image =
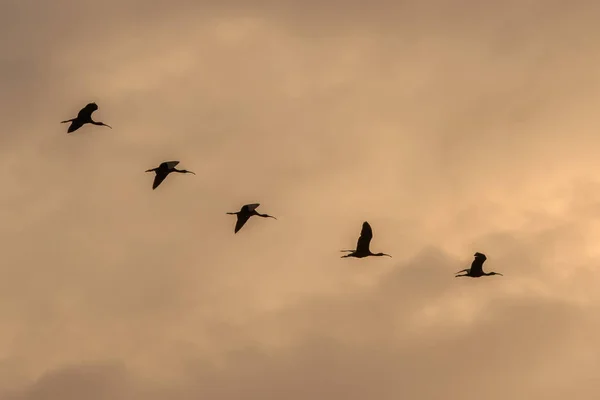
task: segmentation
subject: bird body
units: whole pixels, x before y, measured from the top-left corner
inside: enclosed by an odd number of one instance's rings
[[[234,235],[236,233],[244,226],[251,216],[259,216],[265,218],[269,218],[278,219],[268,214],[261,214],[256,211],[256,208],[260,206],[260,203],[254,203],[252,204],[247,204],[241,207],[240,211],[235,212],[231,212],[225,213],[231,215],[236,215],[237,219],[234,231]]]
[[[365,221],[362,226],[361,233],[359,238],[357,242],[356,250],[342,250],[342,252],[350,252],[350,254],[345,255],[340,258],[354,257],[357,258],[362,258],[370,256],[385,256],[392,257],[391,255],[383,253],[372,253],[370,250],[370,243],[373,237],[372,229],[369,223]]]
[[[112,129],[110,126],[102,122],[94,121],[91,116],[94,111],[98,110],[98,107],[96,103],[89,103],[83,108],[79,111],[77,117],[69,120],[61,121],[61,123],[66,123],[71,122],[67,132],[71,133],[81,128],[84,124],[89,123],[96,125],[108,127]]]
[[[156,189],[164,180],[169,174],[173,172],[184,173],[190,173],[195,175],[195,173],[191,171],[185,170],[179,170],[175,168],[180,162],[178,161],[167,161],[161,163],[158,167],[144,171],[147,172],[155,172],[155,176],[152,189]]]
[[[488,258],[482,253],[476,252],[474,255],[475,259],[473,261],[470,269],[466,269],[456,272],[456,274],[461,274],[459,273],[466,272],[462,275],[457,275],[454,277],[468,277],[477,278],[483,276],[487,276],[498,275],[503,276],[502,274],[495,272],[491,272],[487,273],[483,271],[483,265]]]

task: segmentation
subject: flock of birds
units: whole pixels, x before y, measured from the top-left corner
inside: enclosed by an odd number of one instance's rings
[[[344,258],[351,257],[362,258],[370,256],[384,256],[393,257],[385,253],[373,253],[370,249],[370,244],[373,237],[372,229],[369,223],[365,221],[362,226],[360,236],[357,242],[356,249],[352,250],[341,250],[350,253],[341,257]],[[102,122],[92,120],[92,113],[99,109],[96,103],[89,103],[84,108],[79,111],[77,117],[60,122],[63,123],[71,123],[66,133],[74,132],[86,124],[92,124],[100,126],[112,127]],[[177,161],[166,161],[161,163],[158,167],[146,170],[145,172],[154,172],[155,176],[152,187],[154,191],[166,178],[172,172],[196,174],[186,169],[180,170],[175,167],[181,162]],[[471,267],[457,272],[455,277],[468,277],[477,278],[482,276],[501,275],[500,273],[492,272],[487,273],[483,271],[483,265],[487,258],[483,253],[476,252]],[[260,204],[255,203],[242,206],[240,210],[236,212],[228,212],[229,215],[236,215],[237,219],[234,231],[236,234],[246,223],[250,217],[254,216],[277,219],[271,215],[258,213],[256,210]]]

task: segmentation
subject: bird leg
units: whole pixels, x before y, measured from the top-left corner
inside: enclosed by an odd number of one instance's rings
[[[341,252],[353,252],[356,250],[341,250]]]
[[[353,257],[354,255],[354,253],[352,253],[345,255],[341,256],[341,258]]]
[[[458,274],[462,272],[468,272],[469,270],[470,269],[466,269],[459,271],[454,274]]]
[[[466,277],[470,276],[467,274],[463,274],[465,275],[457,275],[454,277]]]
[[[267,215],[269,214],[263,214],[257,213],[255,214],[261,217],[268,218],[278,219],[273,216]]]
[[[76,118],[73,118],[73,119],[62,121],[60,122],[62,123],[66,123],[75,121]]]

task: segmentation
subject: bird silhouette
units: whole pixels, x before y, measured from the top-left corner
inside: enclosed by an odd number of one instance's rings
[[[247,204],[241,207],[240,211],[236,212],[228,212],[225,214],[233,215],[237,215],[237,221],[235,226],[234,233],[237,233],[245,224],[251,216],[259,216],[265,218],[269,218],[278,219],[273,216],[266,214],[261,214],[256,211],[256,208],[260,206],[259,202],[252,204]]]
[[[486,276],[497,275],[504,276],[500,273],[494,272],[485,273],[483,270],[483,265],[488,258],[482,253],[476,252],[474,255],[475,258],[472,263],[470,269],[466,269],[456,272],[456,274],[461,274],[459,273],[466,272],[462,275],[457,275],[454,277],[468,277],[477,278],[482,276]]]
[[[94,121],[91,116],[94,111],[98,110],[98,107],[96,103],[89,103],[83,108],[78,113],[77,117],[69,120],[61,121],[61,123],[66,123],[71,122],[67,132],[70,133],[74,132],[85,124],[90,123],[95,125],[104,126],[108,127],[112,129],[112,127],[102,122]]]
[[[373,237],[372,229],[368,222],[365,221],[362,226],[361,234],[357,242],[356,250],[340,250],[343,252],[350,252],[352,253],[342,256],[341,258],[351,257],[362,258],[369,256],[385,256],[392,257],[391,255],[383,253],[372,253],[370,250],[370,243]]]
[[[195,175],[195,173],[191,171],[185,170],[179,170],[175,168],[180,162],[178,161],[169,161],[163,162],[158,167],[144,171],[147,172],[155,172],[155,176],[152,189],[156,189],[170,173],[174,172],[183,173],[190,173]]]

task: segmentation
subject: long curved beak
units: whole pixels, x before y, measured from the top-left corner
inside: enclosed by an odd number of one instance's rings
[[[392,258],[392,256],[388,254],[384,254],[382,255],[387,256],[391,258]]]
[[[101,123],[102,125],[110,128],[111,129],[113,128],[107,124],[103,123]]]

